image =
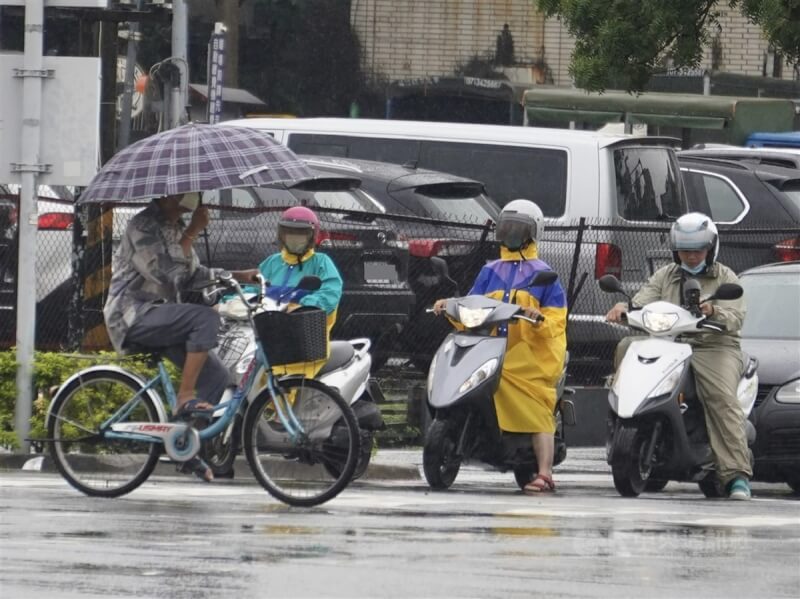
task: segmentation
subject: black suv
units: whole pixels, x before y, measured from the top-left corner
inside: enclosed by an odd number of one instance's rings
[[[701,156],[698,152],[678,152],[678,158],[690,208],[710,215],[720,229],[720,260],[738,272],[750,267],[775,261],[800,260],[800,169],[750,161]],[[756,242],[752,231],[764,229]]]

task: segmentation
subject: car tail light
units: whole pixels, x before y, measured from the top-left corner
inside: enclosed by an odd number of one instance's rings
[[[785,262],[797,260],[800,260],[800,237],[796,237],[781,241],[773,246],[773,250],[778,261]]]
[[[355,234],[329,231],[320,231],[317,238],[317,246],[324,248],[359,248],[363,246],[362,242],[358,238]]]
[[[67,230],[71,228],[73,224],[74,215],[70,213],[52,212],[39,214],[38,223],[39,230]]]
[[[616,245],[608,243],[598,243],[596,247],[595,268],[595,278],[599,280],[602,276],[610,274],[621,280],[622,253],[621,249]]]
[[[460,256],[469,254],[474,248],[474,244],[468,242],[428,239],[413,239],[408,241],[409,252],[412,256],[425,258],[429,258],[435,256]]]

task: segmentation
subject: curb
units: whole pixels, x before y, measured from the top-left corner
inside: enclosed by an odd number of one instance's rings
[[[50,456],[46,454],[0,454],[0,471],[23,470],[53,474],[58,472]],[[366,472],[360,480],[421,480],[419,469],[412,465],[391,464],[381,463],[379,456],[375,456],[369,465]],[[256,483],[244,456],[237,456],[234,468],[237,480]],[[160,476],[168,476],[183,477],[186,476],[177,472],[175,463],[161,459],[157,465],[154,474]]]

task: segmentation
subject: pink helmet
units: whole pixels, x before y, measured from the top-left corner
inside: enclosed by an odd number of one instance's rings
[[[308,238],[307,242],[303,248],[286,248],[292,253],[298,254],[302,255],[314,246],[320,227],[319,219],[315,213],[307,207],[303,206],[294,206],[284,211],[281,216],[278,225],[278,234],[282,245],[286,246],[284,238],[285,234],[290,233],[308,232]]]

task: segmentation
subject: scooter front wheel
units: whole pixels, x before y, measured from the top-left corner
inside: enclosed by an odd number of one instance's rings
[[[446,420],[434,419],[428,429],[423,450],[423,468],[426,479],[432,490],[446,490],[453,484],[459,471],[461,463],[461,457],[457,455],[458,431],[453,422]]]
[[[619,494],[625,497],[636,497],[645,490],[651,468],[650,465],[644,463],[648,439],[637,427],[619,426],[613,441],[611,465],[614,485]]]

